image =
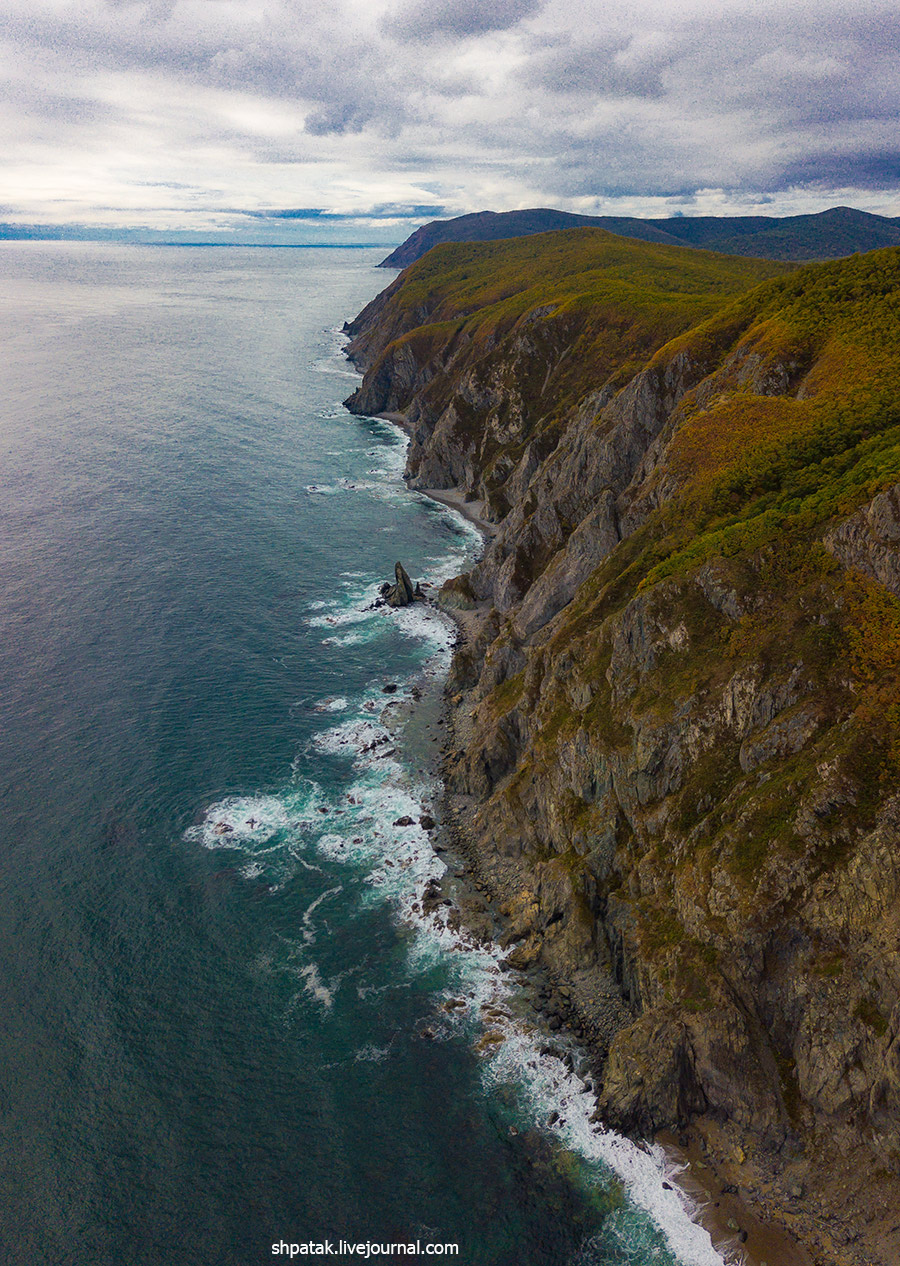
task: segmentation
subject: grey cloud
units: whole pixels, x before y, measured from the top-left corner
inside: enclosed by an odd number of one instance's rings
[[[211,86],[290,97],[328,98],[341,83],[351,83],[365,95],[378,95],[385,88],[376,76],[365,77],[376,53],[348,29],[340,41],[310,11],[273,9],[265,21],[255,24],[224,21],[186,27],[181,21],[168,22],[156,13],[160,6],[127,5],[77,19],[39,12],[9,18],[4,34],[21,48],[60,54],[70,74],[104,69],[116,71],[141,70],[160,71],[187,80]]]
[[[386,33],[401,41],[428,40],[437,37],[466,38],[496,31],[507,30],[539,12],[545,0],[434,0],[407,0],[393,11],[382,25]]]
[[[31,118],[39,116],[60,123],[95,124],[116,119],[116,111],[109,106],[92,98],[40,88],[36,84],[20,80],[6,85],[4,89],[4,98],[7,105],[18,107]]]
[[[664,94],[662,72],[677,58],[676,48],[629,55],[631,40],[623,36],[614,41],[590,42],[573,41],[565,47],[558,47],[534,58],[526,73],[527,82],[556,93],[597,95],[614,97],[629,96],[654,98]]]
[[[799,185],[826,188],[850,188],[876,190],[885,189],[900,190],[900,146],[893,150],[866,153],[832,154],[813,154],[796,159],[781,169],[775,181],[781,189]]]
[[[338,135],[361,132],[371,117],[371,112],[348,100],[331,102],[315,110],[305,120],[305,130],[310,134],[316,136]]]

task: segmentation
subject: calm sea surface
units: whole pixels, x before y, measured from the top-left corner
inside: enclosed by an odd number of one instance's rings
[[[478,537],[453,514],[403,487],[404,438],[381,421],[351,418],[339,404],[354,386],[338,327],[391,279],[374,268],[381,251],[153,248],[7,242],[0,246],[0,1025],[0,1262],[62,1266],[247,1266],[273,1260],[272,1243],[351,1240],[457,1243],[462,1266],[708,1266],[721,1261],[666,1188],[659,1158],[592,1129],[582,1084],[530,1028],[496,953],[471,951],[451,929],[421,924],[414,909],[427,879],[444,871],[422,828],[393,825],[428,810],[436,793],[427,757],[453,632],[440,615],[368,609],[399,557],[414,577],[440,581],[477,555]],[[423,699],[400,739],[413,688]]]

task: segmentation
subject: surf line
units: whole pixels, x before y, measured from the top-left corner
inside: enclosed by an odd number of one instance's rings
[[[478,1054],[485,1054],[485,1082],[520,1086],[531,1101],[530,1122],[589,1163],[598,1163],[621,1180],[631,1202],[647,1216],[681,1266],[738,1266],[746,1259],[737,1243],[715,1247],[708,1231],[699,1223],[703,1209],[678,1180],[684,1169],[656,1143],[640,1145],[594,1123],[595,1095],[563,1057],[545,1054],[548,1035],[514,1018],[514,997],[522,990],[514,978],[502,976],[506,954],[492,941],[489,946],[467,934],[458,910],[452,927],[446,918],[447,905],[427,901],[429,884],[436,891],[447,869],[426,840],[422,842],[438,865],[417,865],[415,887],[403,895],[394,890],[403,920],[418,927],[448,953],[469,959],[469,999],[444,998],[444,1005],[453,1004],[442,1024],[460,1023],[474,1012],[478,1017],[473,1038]],[[483,543],[493,530],[479,515],[480,507],[463,501],[462,496],[445,490],[407,490],[412,496],[426,496],[459,522],[468,533],[476,529]],[[465,619],[430,604],[420,608],[423,623],[449,621],[466,636]],[[405,434],[407,448],[411,439],[402,414],[390,414],[368,419],[389,423]],[[570,1059],[588,1059],[570,1034],[566,1039]],[[428,1030],[437,1039],[440,1030]],[[449,653],[444,668],[449,672]]]

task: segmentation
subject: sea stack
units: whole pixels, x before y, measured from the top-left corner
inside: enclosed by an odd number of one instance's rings
[[[408,574],[399,560],[395,565],[395,584],[389,587],[385,595],[385,600],[390,607],[404,607],[412,604],[416,598],[415,590]]]

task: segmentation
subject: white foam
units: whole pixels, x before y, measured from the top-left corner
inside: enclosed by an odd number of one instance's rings
[[[232,797],[211,808],[203,821],[186,834],[209,848],[240,848],[250,855],[244,874],[261,874],[257,853],[281,849],[285,862],[328,874],[336,863],[352,869],[365,879],[361,902],[390,903],[398,918],[416,931],[407,948],[411,972],[427,972],[436,962],[444,965],[452,979],[442,1002],[463,998],[464,1005],[441,1009],[438,1021],[427,1021],[438,1038],[463,1030],[484,1057],[480,1065],[486,1088],[515,1087],[519,1112],[530,1124],[555,1135],[561,1145],[580,1157],[602,1183],[609,1172],[619,1176],[631,1200],[660,1230],[683,1266],[723,1266],[724,1258],[713,1248],[707,1233],[692,1220],[698,1211],[672,1181],[677,1176],[660,1147],[642,1148],[590,1122],[594,1101],[581,1078],[559,1058],[541,1054],[547,1035],[516,1015],[516,984],[500,969],[504,954],[496,945],[478,946],[464,930],[453,931],[443,906],[426,919],[421,912],[426,884],[446,872],[417,819],[437,788],[427,779],[414,779],[395,756],[393,735],[365,711],[380,712],[388,701],[374,693],[355,704],[359,713],[313,737],[314,750],[351,756],[356,778],[340,799],[327,799],[313,786],[281,796]],[[364,584],[365,576],[347,573],[345,601],[309,603],[311,627],[341,630],[331,640],[344,645],[379,631],[386,612],[366,610],[377,594],[378,583]],[[456,630],[451,620],[431,606],[419,605],[389,614],[403,634],[432,645],[431,671],[445,670]],[[459,528],[459,544],[437,559],[428,578],[436,586],[466,565],[480,536],[476,528],[447,507],[439,507]],[[297,971],[305,993],[330,1012],[342,976],[324,982],[317,964],[308,961]],[[384,478],[396,480],[406,460],[406,442],[389,423],[376,424],[390,442],[371,451],[385,463]],[[316,942],[316,915],[323,903],[343,890],[340,883],[317,894],[301,916],[299,955]],[[364,1044],[353,1056],[360,1061],[385,1059],[389,1049]],[[351,711],[350,700],[321,700],[320,711]],[[608,1216],[603,1231],[615,1226],[637,1216],[626,1209]],[[322,867],[301,856],[312,840]],[[378,495],[409,495],[405,488],[383,486]],[[311,493],[354,489],[345,488],[310,486]],[[414,819],[409,828],[394,825],[403,816]],[[232,829],[218,835],[215,828],[224,823]]]
[[[390,1053],[390,1045],[379,1048],[372,1044],[366,1044],[357,1050],[354,1054],[354,1060],[357,1062],[382,1062]]]
[[[250,843],[255,847],[268,841],[279,832],[291,825],[296,819],[289,806],[282,797],[271,795],[229,797],[209,808],[201,822],[189,828],[185,833],[185,839],[199,843],[208,849],[243,847]]]
[[[533,1121],[555,1135],[569,1149],[589,1161],[600,1162],[619,1177],[633,1203],[646,1213],[662,1232],[670,1249],[685,1266],[723,1266],[723,1257],[713,1246],[708,1233],[693,1219],[699,1211],[672,1181],[667,1190],[662,1183],[676,1176],[661,1147],[652,1144],[642,1148],[613,1132],[595,1127],[590,1119],[595,1104],[582,1079],[557,1058],[539,1053],[545,1039],[540,1033],[526,1033],[518,1022],[491,1021],[505,1034],[483,1071],[488,1084],[513,1084],[521,1086]],[[559,1112],[559,1120],[552,1126],[546,1124],[552,1112]]]
[[[316,848],[325,857],[338,860],[349,858],[353,853],[352,847],[344,837],[334,832],[321,835],[316,842]]]
[[[312,901],[303,914],[301,922],[304,944],[310,945],[315,943],[316,935],[312,920],[312,916],[321,904],[329,898],[338,894],[344,890],[341,884],[324,891]]]
[[[322,979],[316,963],[310,963],[300,969],[299,974],[305,983],[306,991],[327,1010],[332,1010],[336,987],[327,988]]]
[[[595,1126],[590,1119],[596,1103],[581,1077],[560,1058],[541,1053],[548,1041],[545,1033],[515,1016],[516,987],[499,968],[504,955],[496,945],[474,946],[464,932],[454,932],[443,920],[440,908],[431,919],[418,918],[407,904],[407,915],[421,931],[410,952],[411,963],[424,971],[447,952],[457,952],[457,988],[445,991],[444,1002],[464,996],[465,1005],[442,1012],[442,1025],[464,1026],[485,1058],[481,1066],[486,1087],[510,1086],[518,1089],[520,1106],[528,1123],[556,1136],[563,1146],[589,1163],[599,1164],[620,1178],[632,1203],[649,1216],[682,1266],[725,1266],[726,1260],[713,1246],[708,1233],[694,1220],[700,1211],[674,1181],[678,1175],[660,1146],[642,1148],[614,1133]],[[575,1056],[584,1055],[573,1041],[556,1037],[553,1045],[567,1049]],[[740,1252],[726,1261],[739,1263]],[[549,1122],[554,1112],[559,1114],[552,1127]]]
[[[426,919],[421,914],[425,884],[444,873],[445,865],[432,850],[427,834],[418,825],[402,828],[392,825],[400,816],[418,818],[427,784],[401,785],[401,766],[389,761],[395,767],[377,784],[370,776],[352,787],[353,811],[359,832],[354,841],[333,833],[320,837],[317,848],[340,862],[369,866],[366,883],[373,900],[389,900],[401,918],[419,931],[409,946],[409,965],[419,973],[454,956],[456,984],[445,992],[445,1001],[462,996],[466,1003],[441,1014],[439,1030],[431,1023],[436,1038],[464,1025],[486,1054],[482,1067],[486,1087],[513,1086],[518,1090],[521,1107],[530,1124],[554,1134],[565,1148],[621,1179],[634,1206],[643,1211],[661,1231],[669,1248],[685,1266],[723,1266],[725,1259],[713,1247],[707,1232],[694,1221],[698,1210],[672,1180],[676,1176],[661,1147],[642,1148],[609,1131],[599,1130],[590,1120],[596,1102],[581,1078],[560,1059],[541,1054],[547,1035],[515,1016],[515,986],[499,968],[504,955],[496,945],[476,946],[464,930],[457,932],[447,926],[445,906]],[[361,730],[348,723],[329,732],[337,747],[378,733],[376,726]],[[560,1116],[553,1126],[547,1124],[554,1111]],[[584,1056],[571,1041],[569,1050]]]
[[[349,701],[343,697],[333,697],[322,700],[315,705],[315,710],[321,712],[338,712],[345,711],[349,705]]]
[[[317,604],[317,610],[324,613],[307,617],[306,622],[308,626],[313,628],[334,627],[365,622],[375,622],[378,613],[372,610],[372,605],[377,597],[379,586],[374,581],[343,604],[334,602]]]
[[[348,633],[340,636],[335,635],[324,638],[321,643],[324,646],[328,645],[331,646],[343,647],[360,644],[370,641],[376,634],[377,630],[367,630]]]
[[[335,362],[336,358],[328,357],[311,362],[309,368],[315,372],[352,380],[359,382],[360,375],[356,370],[343,367]],[[348,363],[344,358],[342,363],[345,367]]]
[[[319,751],[334,753],[349,749],[359,752],[365,747],[370,747],[376,743],[382,746],[392,738],[386,729],[371,719],[355,717],[314,736],[313,743]]]

